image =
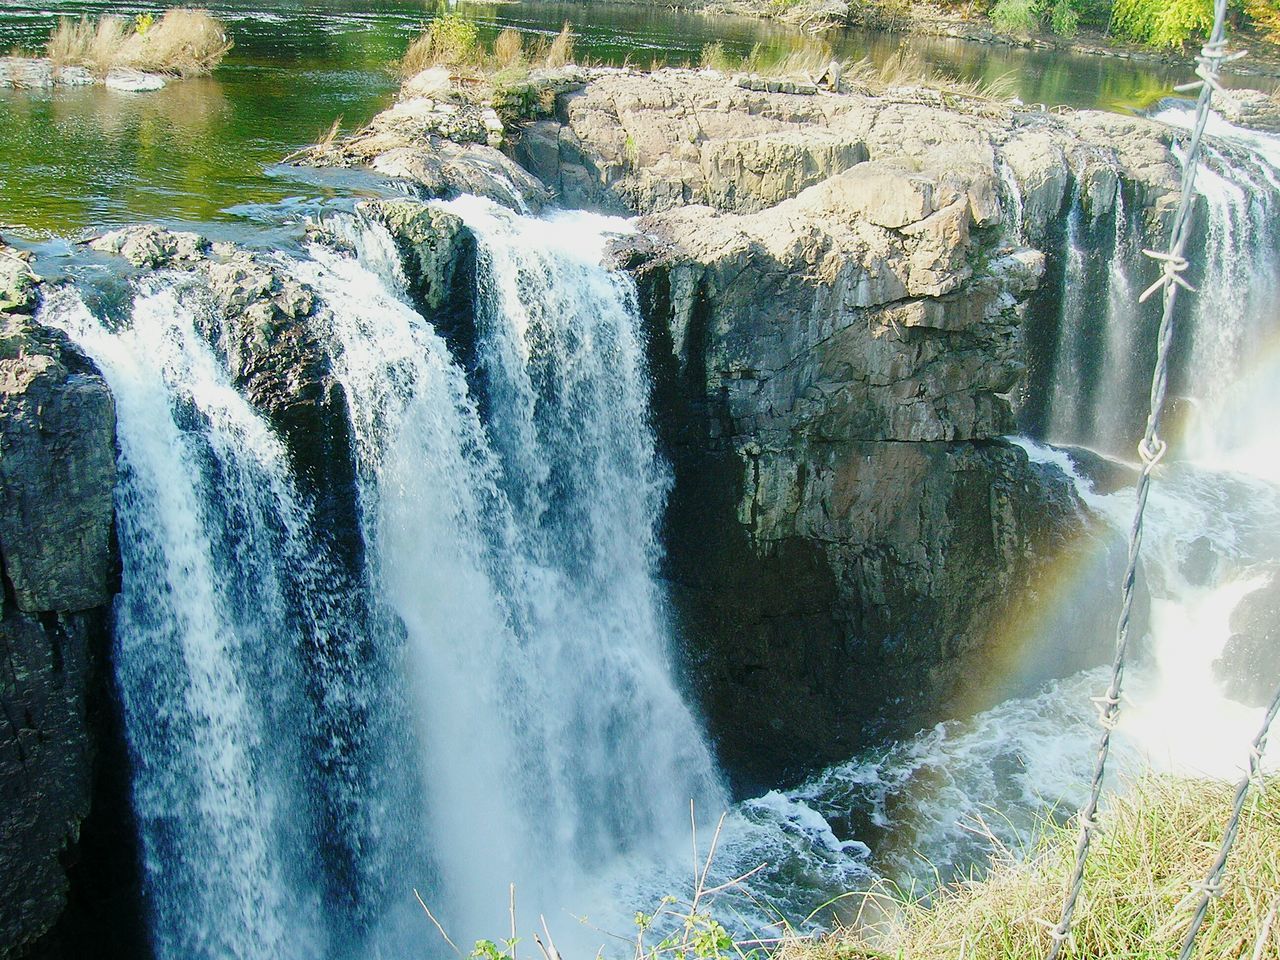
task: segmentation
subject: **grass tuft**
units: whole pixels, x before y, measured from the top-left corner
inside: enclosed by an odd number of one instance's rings
[[[1072,937],[1062,953],[1067,960],[1155,960],[1176,956],[1197,902],[1191,885],[1202,881],[1216,854],[1229,813],[1233,787],[1224,783],[1155,776],[1140,780],[1128,794],[1113,800],[1091,851],[1083,896],[1076,912]],[[962,880],[922,899],[885,885],[864,895],[860,928],[842,930],[815,942],[794,942],[781,949],[773,960],[867,960],[890,957],[905,960],[1043,960],[1073,862],[1076,828],[1069,825],[1049,827],[1039,853],[1025,863],[1006,856],[993,861],[985,877]],[[1280,959],[1280,796],[1274,779],[1268,792],[1254,791],[1246,805],[1240,835],[1229,862],[1222,898],[1213,901],[1197,941],[1199,957]]]
[[[223,25],[206,11],[175,8],[169,10],[157,21],[145,14],[130,22],[118,16],[104,16],[95,22],[83,17],[78,20],[62,18],[47,42],[45,52],[56,66],[80,65],[101,76],[114,68],[128,68],[182,77],[206,74],[215,67],[232,47]]]
[[[548,67],[561,67],[574,62],[575,35],[573,33],[569,22],[565,21],[561,31],[552,42],[546,54],[545,62]]]
[[[523,40],[521,34],[513,28],[507,28],[500,33],[494,42],[494,57],[500,70],[519,65],[523,58]]]

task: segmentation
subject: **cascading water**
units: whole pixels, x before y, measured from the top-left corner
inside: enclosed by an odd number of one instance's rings
[[[405,625],[408,686],[417,692],[428,844],[444,883],[440,907],[456,932],[472,939],[503,927],[508,884],[540,911],[586,908],[618,856],[653,854],[686,838],[689,801],[713,815],[726,804],[703,734],[673,684],[662,600],[655,578],[659,552],[655,531],[668,484],[648,421],[648,395],[634,292],[628,279],[599,266],[606,237],[623,223],[585,215],[542,221],[518,217],[488,202],[461,199],[448,206],[468,224],[478,244],[476,337],[480,403],[441,337],[395,293],[400,284],[385,229],[349,219],[330,224],[359,252],[360,263],[320,248],[296,270],[331,305],[332,331],[357,435],[369,540],[383,593]]]
[[[589,913],[606,925],[686,885],[689,803],[712,820],[727,803],[706,743],[673,678],[656,536],[669,480],[655,447],[635,291],[626,276],[600,266],[608,237],[627,223],[578,213],[537,221],[468,197],[445,204],[476,240],[475,334],[465,364],[409,301],[396,247],[384,229],[360,216],[336,215],[322,225],[334,239],[276,263],[321,295],[320,324],[349,407],[367,571],[353,584],[316,553],[308,496],[294,487],[284,445],[237,391],[199,330],[206,297],[195,279],[159,276],[138,289],[128,322],[113,326],[66,292],[47,301],[43,318],[69,331],[99,363],[117,396],[122,472],[117,499],[124,581],[116,612],[117,662],[129,733],[154,935],[159,955],[276,958],[400,956],[431,938],[410,892],[418,888],[459,944],[506,931],[509,883],[522,918],[545,914],[560,940],[574,949],[566,912]],[[1258,711],[1226,700],[1209,679],[1229,636],[1232,607],[1280,561],[1278,459],[1265,424],[1279,380],[1267,360],[1280,273],[1274,238],[1279,179],[1272,158],[1248,162],[1225,148],[1202,179],[1206,265],[1181,349],[1179,391],[1193,400],[1185,446],[1195,462],[1167,465],[1151,501],[1146,567],[1152,594],[1152,667],[1133,673],[1118,755],[1170,767],[1229,775],[1238,767]],[[880,873],[918,875],[918,849],[942,866],[979,860],[984,846],[961,825],[993,808],[1009,811],[996,833],[1025,833],[1044,804],[1074,804],[1088,774],[1098,676],[1089,672],[825,772],[797,789],[740,803],[726,820],[715,883],[769,862],[752,884],[794,916]],[[1074,208],[1068,228],[1067,291],[1055,351],[1063,376],[1050,402],[1048,439],[1121,453],[1141,424],[1127,422],[1144,379],[1150,316],[1132,304],[1140,282],[1136,219],[1119,196],[1110,221]],[[1094,512],[1123,529],[1132,503],[1127,492],[1099,495],[1061,451],[1022,440],[1031,457],[1065,468]],[[1194,700],[1216,719],[1174,725]],[[1235,375],[1246,356],[1263,362]]]
[[[70,293],[47,302],[43,318],[71,332],[102,368],[116,396],[121,472],[117,501],[123,570],[116,615],[118,674],[136,773],[133,788],[157,952],[161,956],[319,956],[324,945],[317,942],[319,890],[306,882],[307,830],[297,806],[309,803],[292,788],[299,778],[297,744],[283,744],[270,734],[274,725],[298,723],[304,708],[292,680],[301,637],[288,597],[306,524],[305,511],[289,481],[285,451],[264,423],[233,388],[198,332],[190,296],[162,280],[154,290],[140,293],[127,326],[113,332]]]

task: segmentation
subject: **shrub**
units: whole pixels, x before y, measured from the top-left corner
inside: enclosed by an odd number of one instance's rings
[[[1280,44],[1280,0],[1245,0],[1244,5],[1245,16],[1262,37],[1272,43]]]
[[[1038,0],[997,0],[989,15],[996,29],[1005,33],[1025,35],[1036,31],[1040,26],[1041,14]]]
[[[129,68],[180,76],[191,76],[210,72],[232,47],[222,24],[205,11],[176,8],[168,10],[157,22],[150,14],[139,15],[132,24],[119,17],[105,15],[95,23],[84,17],[76,21],[63,17],[47,41],[46,54],[57,66],[72,65],[82,66],[103,75],[113,68]]]
[[[1080,15],[1070,0],[1055,0],[1050,17],[1050,27],[1053,33],[1065,37],[1072,37],[1077,33],[1080,22]]]
[[[400,64],[402,73],[406,76],[412,76],[429,67],[438,65],[456,66],[477,60],[480,51],[477,26],[456,13],[439,16],[412,42]]]
[[[1213,17],[1212,0],[1115,0],[1112,17],[1112,30],[1115,36],[1156,47],[1181,48],[1192,39],[1206,36],[1212,27]]]

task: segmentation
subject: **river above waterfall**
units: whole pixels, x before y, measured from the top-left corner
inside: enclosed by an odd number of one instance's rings
[[[422,0],[275,0],[215,0],[206,6],[225,22],[236,46],[212,76],[171,83],[162,90],[139,95],[95,87],[0,91],[0,231],[41,238],[138,221],[235,224],[262,220],[261,204],[306,208],[313,198],[373,189],[332,177],[304,178],[278,161],[325,135],[337,117],[348,132],[391,103],[398,83],[392,66],[429,17]],[[1127,111],[1147,108],[1186,73],[1169,65],[945,39],[845,31],[824,34],[837,56],[883,63],[904,50],[933,69],[967,82],[1003,82],[1010,93],[1037,109],[1059,106]],[[457,9],[477,23],[486,42],[507,26],[529,35],[551,36],[568,20],[578,35],[578,55],[607,64],[697,64],[704,45],[720,41],[729,55],[745,55],[759,43],[767,57],[778,57],[812,40],[792,26],[743,18],[682,12],[648,4],[464,3]],[[132,16],[149,5],[98,0],[18,0],[0,8],[0,50],[39,50],[59,17],[110,13]]]

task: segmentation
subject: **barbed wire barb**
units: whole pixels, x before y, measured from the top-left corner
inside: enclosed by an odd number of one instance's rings
[[[1153,471],[1168,449],[1158,433],[1167,394],[1174,308],[1179,290],[1195,291],[1182,275],[1189,265],[1185,253],[1190,237],[1196,174],[1203,135],[1208,123],[1213,93],[1222,90],[1218,79],[1222,65],[1241,56],[1227,51],[1225,33],[1227,0],[1214,0],[1214,26],[1196,61],[1196,80],[1182,88],[1200,90],[1181,178],[1180,195],[1167,250],[1143,252],[1161,265],[1161,277],[1141,294],[1138,301],[1144,302],[1159,291],[1163,297],[1147,422],[1138,450],[1142,465],[1135,487],[1135,509],[1130,531],[1127,566],[1121,581],[1121,605],[1118,617],[1111,677],[1105,694],[1093,701],[1098,706],[1101,729],[1088,799],[1077,816],[1079,831],[1075,848],[1075,858],[1058,923],[1051,929],[1047,960],[1057,960],[1070,935],[1074,911],[1081,894],[1091,839],[1095,830],[1112,735],[1118,721],[1145,512]]]

